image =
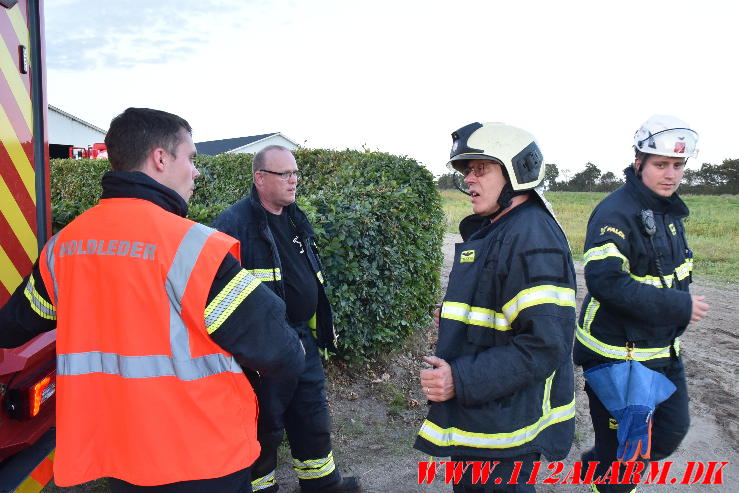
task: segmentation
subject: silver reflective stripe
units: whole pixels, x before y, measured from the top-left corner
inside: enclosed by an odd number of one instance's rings
[[[431,442],[443,447],[458,446],[464,446],[478,448],[507,448],[514,447],[533,440],[541,431],[554,424],[574,418],[575,414],[575,401],[573,395],[573,400],[568,404],[552,409],[533,424],[521,429],[507,433],[497,433],[491,434],[467,431],[452,427],[444,429],[428,420],[424,422],[419,432],[420,436]]]
[[[54,269],[54,248],[58,238],[58,233],[47,242],[46,247],[46,253],[47,267],[50,273],[52,279],[54,292],[54,296],[55,304],[59,305],[58,304],[58,286],[56,277]]]
[[[251,481],[252,491],[258,491],[269,488],[276,484],[275,475],[275,469],[266,475],[255,479]]]
[[[181,380],[194,380],[225,372],[242,373],[241,369],[234,359],[221,353],[217,353],[191,358],[189,342],[189,334],[181,315],[182,297],[187,286],[195,264],[207,240],[216,230],[195,223],[184,236],[179,245],[165,282],[165,289],[169,298],[170,312],[170,345],[172,356],[164,355],[131,356],[95,351],[80,353],[57,354],[57,374],[62,375],[78,375],[94,373],[102,373],[118,375],[124,378],[146,378],[166,376],[175,376]]]
[[[181,314],[181,303],[184,292],[198,257],[209,236],[214,233],[214,229],[196,223],[187,231],[177,249],[176,254],[166,278],[165,285],[170,305],[170,340],[173,359],[190,359],[189,336]]]
[[[120,376],[124,378],[146,378],[166,376],[174,376],[181,380],[190,381],[225,372],[241,373],[241,369],[233,359],[220,353],[211,354],[192,359],[180,360],[164,355],[134,356],[125,356],[113,353],[93,352],[61,354],[57,355],[57,374],[62,375],[81,375],[95,373],[102,373]]]
[[[26,284],[24,291],[24,293],[30,304],[32,309],[40,316],[47,319],[52,320],[56,320],[56,311],[55,307],[38,293],[35,287],[34,275],[30,275]]]

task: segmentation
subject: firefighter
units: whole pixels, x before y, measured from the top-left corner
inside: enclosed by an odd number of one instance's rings
[[[102,199],[50,239],[31,272],[0,312],[0,347],[17,347],[41,332],[57,328],[57,449],[54,464],[55,484],[65,487],[107,476],[113,492],[155,491],[164,493],[205,491],[234,492],[250,491],[249,469],[260,451],[256,436],[257,402],[252,389],[239,364],[268,375],[293,376],[303,367],[304,353],[298,337],[284,322],[285,306],[263,283],[240,267],[238,242],[222,233],[184,218],[198,171],[193,163],[196,153],[189,124],[178,116],[153,109],[129,108],[113,119],[105,139],[112,169],[102,177]]]
[[[654,411],[651,430],[651,458],[648,449],[648,435],[644,444],[647,451],[642,457],[660,461],[674,452],[689,429],[688,398],[679,340],[689,323],[702,320],[709,308],[703,297],[689,294],[693,265],[693,255],[687,244],[683,220],[690,212],[676,192],[681,180],[687,160],[697,154],[698,134],[684,122],[672,116],[656,115],[648,119],[634,134],[635,161],[625,169],[625,184],[601,201],[590,216],[584,247],[584,271],[588,292],[581,309],[574,351],[574,361],[586,370],[603,363],[611,363],[632,359],[668,377],[676,387],[675,392]],[[618,457],[617,422],[598,399],[588,383],[584,386],[588,396],[596,446],[581,457],[585,461],[599,461],[597,475],[603,474]],[[633,485],[599,485],[593,489],[599,492],[633,491]]]
[[[533,485],[507,484],[517,461],[521,461],[520,483],[526,482],[534,464],[542,454],[551,460],[561,460],[568,454],[574,435],[575,400],[571,354],[574,333],[576,280],[569,245],[546,200],[535,188],[544,180],[543,157],[532,135],[522,129],[498,123],[472,123],[454,132],[449,166],[464,176],[474,213],[460,224],[463,242],[456,245],[454,261],[444,302],[436,313],[439,330],[436,355],[423,358],[433,367],[420,372],[421,388],[431,403],[429,413],[418,434],[414,447],[433,456],[451,456],[453,461],[499,461],[486,486],[472,485],[472,468],[468,468],[461,483],[454,486],[454,492],[483,491],[534,491]],[[495,485],[496,476],[502,479],[501,484]]]
[[[294,155],[284,147],[273,145],[260,150],[254,157],[252,167],[253,183],[251,194],[224,211],[213,223],[216,228],[242,241],[242,264],[249,272],[258,277],[286,302],[287,320],[306,347],[306,367],[299,377],[286,379],[250,374],[260,405],[258,436],[263,450],[252,471],[252,489],[261,493],[278,491],[276,480],[277,451],[286,430],[291,450],[293,467],[299,479],[301,491],[341,492],[358,490],[359,484],[357,477],[341,475],[335,466],[330,437],[330,420],[324,385],[325,378],[319,350],[336,351],[332,311],[326,294],[319,256],[314,240],[314,233],[306,216],[295,203],[295,194],[300,173]]]

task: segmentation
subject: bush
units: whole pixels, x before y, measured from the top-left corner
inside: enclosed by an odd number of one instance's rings
[[[361,361],[398,346],[414,330],[427,326],[431,306],[437,298],[442,257],[441,248],[444,220],[440,197],[431,173],[412,159],[379,152],[312,150],[301,149],[294,153],[301,170],[298,203],[312,221],[323,262],[328,294],[333,306],[340,349],[345,360]],[[188,218],[208,224],[223,210],[248,193],[252,183],[250,169],[252,155],[232,154],[215,156],[198,156],[198,165],[202,175],[190,204]],[[78,214],[96,203],[100,193],[100,177],[108,168],[107,160],[52,160],[52,200],[55,230],[60,228]]]

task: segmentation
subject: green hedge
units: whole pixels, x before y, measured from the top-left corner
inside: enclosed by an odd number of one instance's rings
[[[328,283],[328,294],[333,304],[340,349],[345,359],[361,361],[398,346],[413,331],[428,325],[430,306],[436,301],[442,257],[441,248],[444,224],[441,201],[431,173],[412,159],[378,152],[315,150],[302,149],[294,152],[302,173],[298,189],[298,203],[308,215],[315,229]],[[198,166],[202,174],[189,207],[189,218],[208,224],[224,209],[248,193],[252,183],[250,171],[251,155],[226,154],[217,156],[198,156]],[[107,160],[52,160],[52,201],[55,231],[95,203],[100,193],[99,179],[108,168]]]

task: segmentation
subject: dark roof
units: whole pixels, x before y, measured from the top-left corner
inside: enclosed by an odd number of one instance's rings
[[[194,143],[199,154],[210,155],[217,155],[232,150],[277,134],[278,132],[269,133],[245,137],[241,137],[218,140]]]

